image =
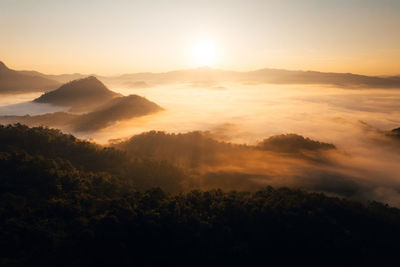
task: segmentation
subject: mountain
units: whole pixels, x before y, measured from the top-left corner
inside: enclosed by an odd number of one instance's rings
[[[400,128],[396,128],[391,131],[393,134],[398,134],[396,135],[400,134]]]
[[[400,127],[398,128],[392,129],[391,131],[387,132],[386,131],[386,136],[393,138],[396,140],[400,140]]]
[[[253,81],[263,83],[288,84],[327,84],[341,87],[356,88],[400,88],[400,80],[395,77],[384,77],[370,76],[348,73],[335,73],[329,72],[307,71],[297,71],[274,69],[263,69],[260,70],[244,73],[243,78],[249,81]]]
[[[325,143],[295,134],[285,134],[272,136],[264,140],[255,146],[249,145],[227,143],[215,140],[212,134],[205,132],[192,132],[175,134],[156,131],[151,131],[132,136],[127,140],[114,140],[111,146],[126,151],[132,155],[166,161],[187,168],[198,168],[202,166],[214,166],[226,164],[226,160],[221,160],[224,155],[230,155],[230,160],[235,157],[250,158],[255,155],[260,155],[259,151],[264,151],[280,153],[284,156],[290,156],[296,158],[301,158],[306,160],[321,161],[325,160],[323,153],[336,148],[333,144]],[[242,165],[245,162],[241,161]]]
[[[270,138],[265,139],[256,146],[262,150],[266,150],[273,151],[281,153],[300,153],[303,151],[316,151],[334,149],[336,147],[332,144],[316,141],[306,137],[306,138],[300,135],[294,134],[280,134],[282,135],[277,135],[269,137]]]
[[[218,156],[223,154],[232,155],[236,155],[248,150],[250,148],[242,145],[220,142],[215,140],[205,132],[194,132],[174,134],[157,131],[152,131],[135,135],[124,141],[119,140],[115,140],[112,145],[116,148],[129,152],[129,154],[145,158],[151,158],[172,163],[189,168],[197,168],[203,165],[215,165],[220,163]]]
[[[49,79],[54,80],[58,82],[63,84],[69,82],[73,80],[81,79],[87,77],[88,75],[78,73],[68,74],[53,75],[49,74],[45,74],[35,71],[28,71],[22,70],[24,71],[19,71],[20,73],[31,76],[36,76],[43,77]]]
[[[120,95],[110,90],[101,82],[97,78],[93,76],[89,76],[89,77],[72,81],[65,84],[53,91],[48,92],[44,94],[38,98],[34,100],[34,102],[41,103],[49,103],[54,105],[71,107],[71,110],[76,111],[89,111],[96,107],[101,105],[109,101],[113,98]]]
[[[231,82],[255,84],[316,84],[331,85],[346,88],[400,88],[400,80],[398,76],[386,77],[370,76],[348,73],[338,73],[311,71],[299,71],[267,68],[253,71],[243,72],[215,69],[207,67],[183,70],[178,70],[162,73],[138,73],[128,74],[112,77],[102,77],[101,79],[109,84],[120,86],[128,87],[136,82],[143,82],[154,85],[181,83],[199,84],[204,86],[213,85],[224,82]]]
[[[37,92],[41,92],[55,89],[60,85],[59,82],[37,75],[27,75],[18,71],[13,70],[8,68],[4,63],[0,61],[0,93],[14,93]]]
[[[233,82],[251,84],[258,83],[265,84],[314,84],[331,85],[346,88],[400,88],[400,76],[369,76],[350,73],[339,73],[312,71],[290,70],[267,68],[251,71],[244,72],[215,69],[207,67],[199,67],[201,68],[168,71],[170,72],[155,73],[147,72],[126,74],[115,76],[97,76],[99,80],[108,85],[130,88],[144,88],[156,85],[179,83],[184,83],[209,85],[213,85],[224,82]],[[24,75],[25,79],[38,79],[40,78],[64,83],[73,80],[85,78],[84,74],[77,73],[71,74],[49,75],[34,71],[18,71],[17,74]]]
[[[75,114],[64,112],[46,113],[48,114],[29,116],[31,115],[19,116],[0,116],[0,123],[7,125],[7,124],[20,123],[32,126],[46,126],[53,127],[70,128],[76,132],[85,132],[99,130],[120,121],[153,113],[162,110],[161,107],[143,97],[136,95],[132,95],[128,96],[123,96],[114,98],[104,104],[99,106],[93,111],[83,114]]]
[[[162,110],[162,108],[153,102],[150,101],[143,97],[136,95],[130,95],[128,96],[118,97],[111,100],[105,104],[99,107],[95,110],[89,113],[82,115],[73,122],[73,130],[78,131],[87,131],[98,130],[106,127],[115,123],[115,122],[141,116],[156,112]]]

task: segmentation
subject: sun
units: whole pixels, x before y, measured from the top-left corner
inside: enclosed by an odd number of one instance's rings
[[[196,43],[192,48],[191,54],[193,61],[195,65],[200,67],[205,66],[212,66],[216,63],[217,55],[217,50],[216,46],[214,42],[210,40],[201,40]]]

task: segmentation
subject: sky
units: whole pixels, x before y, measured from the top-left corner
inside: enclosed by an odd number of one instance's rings
[[[243,71],[264,68],[277,68],[297,70],[311,70],[358,73],[372,75],[400,75],[400,0],[215,0],[64,0],[0,0],[0,60],[13,69],[35,70],[50,74],[73,73],[77,72],[110,75],[137,72],[161,72],[171,70],[200,67],[194,49],[204,42],[212,43],[213,60],[209,62],[211,67]]]

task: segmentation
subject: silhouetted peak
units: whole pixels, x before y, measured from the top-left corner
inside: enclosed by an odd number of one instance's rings
[[[311,150],[315,151],[320,150],[335,149],[335,146],[333,144],[316,141],[306,137],[306,138],[300,135],[294,134],[280,134],[282,135],[277,135],[269,137],[270,138],[265,139],[257,145],[259,149],[265,150],[269,150],[288,153],[295,153],[299,152],[303,150]]]
[[[65,88],[63,89],[78,88],[78,87],[81,88],[89,89],[89,88],[93,90],[99,89],[104,90],[108,90],[106,86],[99,80],[94,76],[88,76],[88,77],[80,79],[77,79],[69,82],[60,87],[60,89]]]
[[[1,60],[0,62],[0,70],[4,69],[8,69],[8,68]]]
[[[90,80],[95,80],[99,81],[94,75],[90,75],[92,76],[89,76],[83,79]]]
[[[80,83],[81,82],[96,82],[101,83],[101,81],[96,78],[96,77],[92,75],[90,76],[89,76],[85,78],[73,80],[72,82]]]
[[[46,93],[33,101],[43,103],[50,103],[56,105],[64,106],[68,106],[77,110],[83,111],[91,110],[95,107],[105,103],[118,95],[120,95],[110,90],[99,80],[94,76],[90,76],[88,77],[71,81],[63,85],[56,90]]]
[[[398,134],[400,134],[400,126],[399,128],[393,129],[392,132]]]
[[[156,104],[148,100],[144,97],[142,97],[138,95],[132,94],[132,95],[117,97],[108,102],[108,103],[100,108],[104,109],[117,106],[121,108],[123,107],[127,107],[130,109],[138,105],[142,105],[150,107],[151,106],[153,110],[158,110],[163,109]]]

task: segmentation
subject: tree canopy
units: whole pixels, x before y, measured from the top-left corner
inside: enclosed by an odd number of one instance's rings
[[[207,191],[195,190],[183,192],[178,185],[185,181],[185,176],[180,169],[164,162],[139,159],[117,149],[103,147],[48,128],[31,128],[21,125],[0,127],[0,266],[222,266],[292,266],[297,265],[320,266],[396,266],[400,234],[400,210],[376,202],[362,203],[294,189],[266,187],[253,192],[212,190]]]

